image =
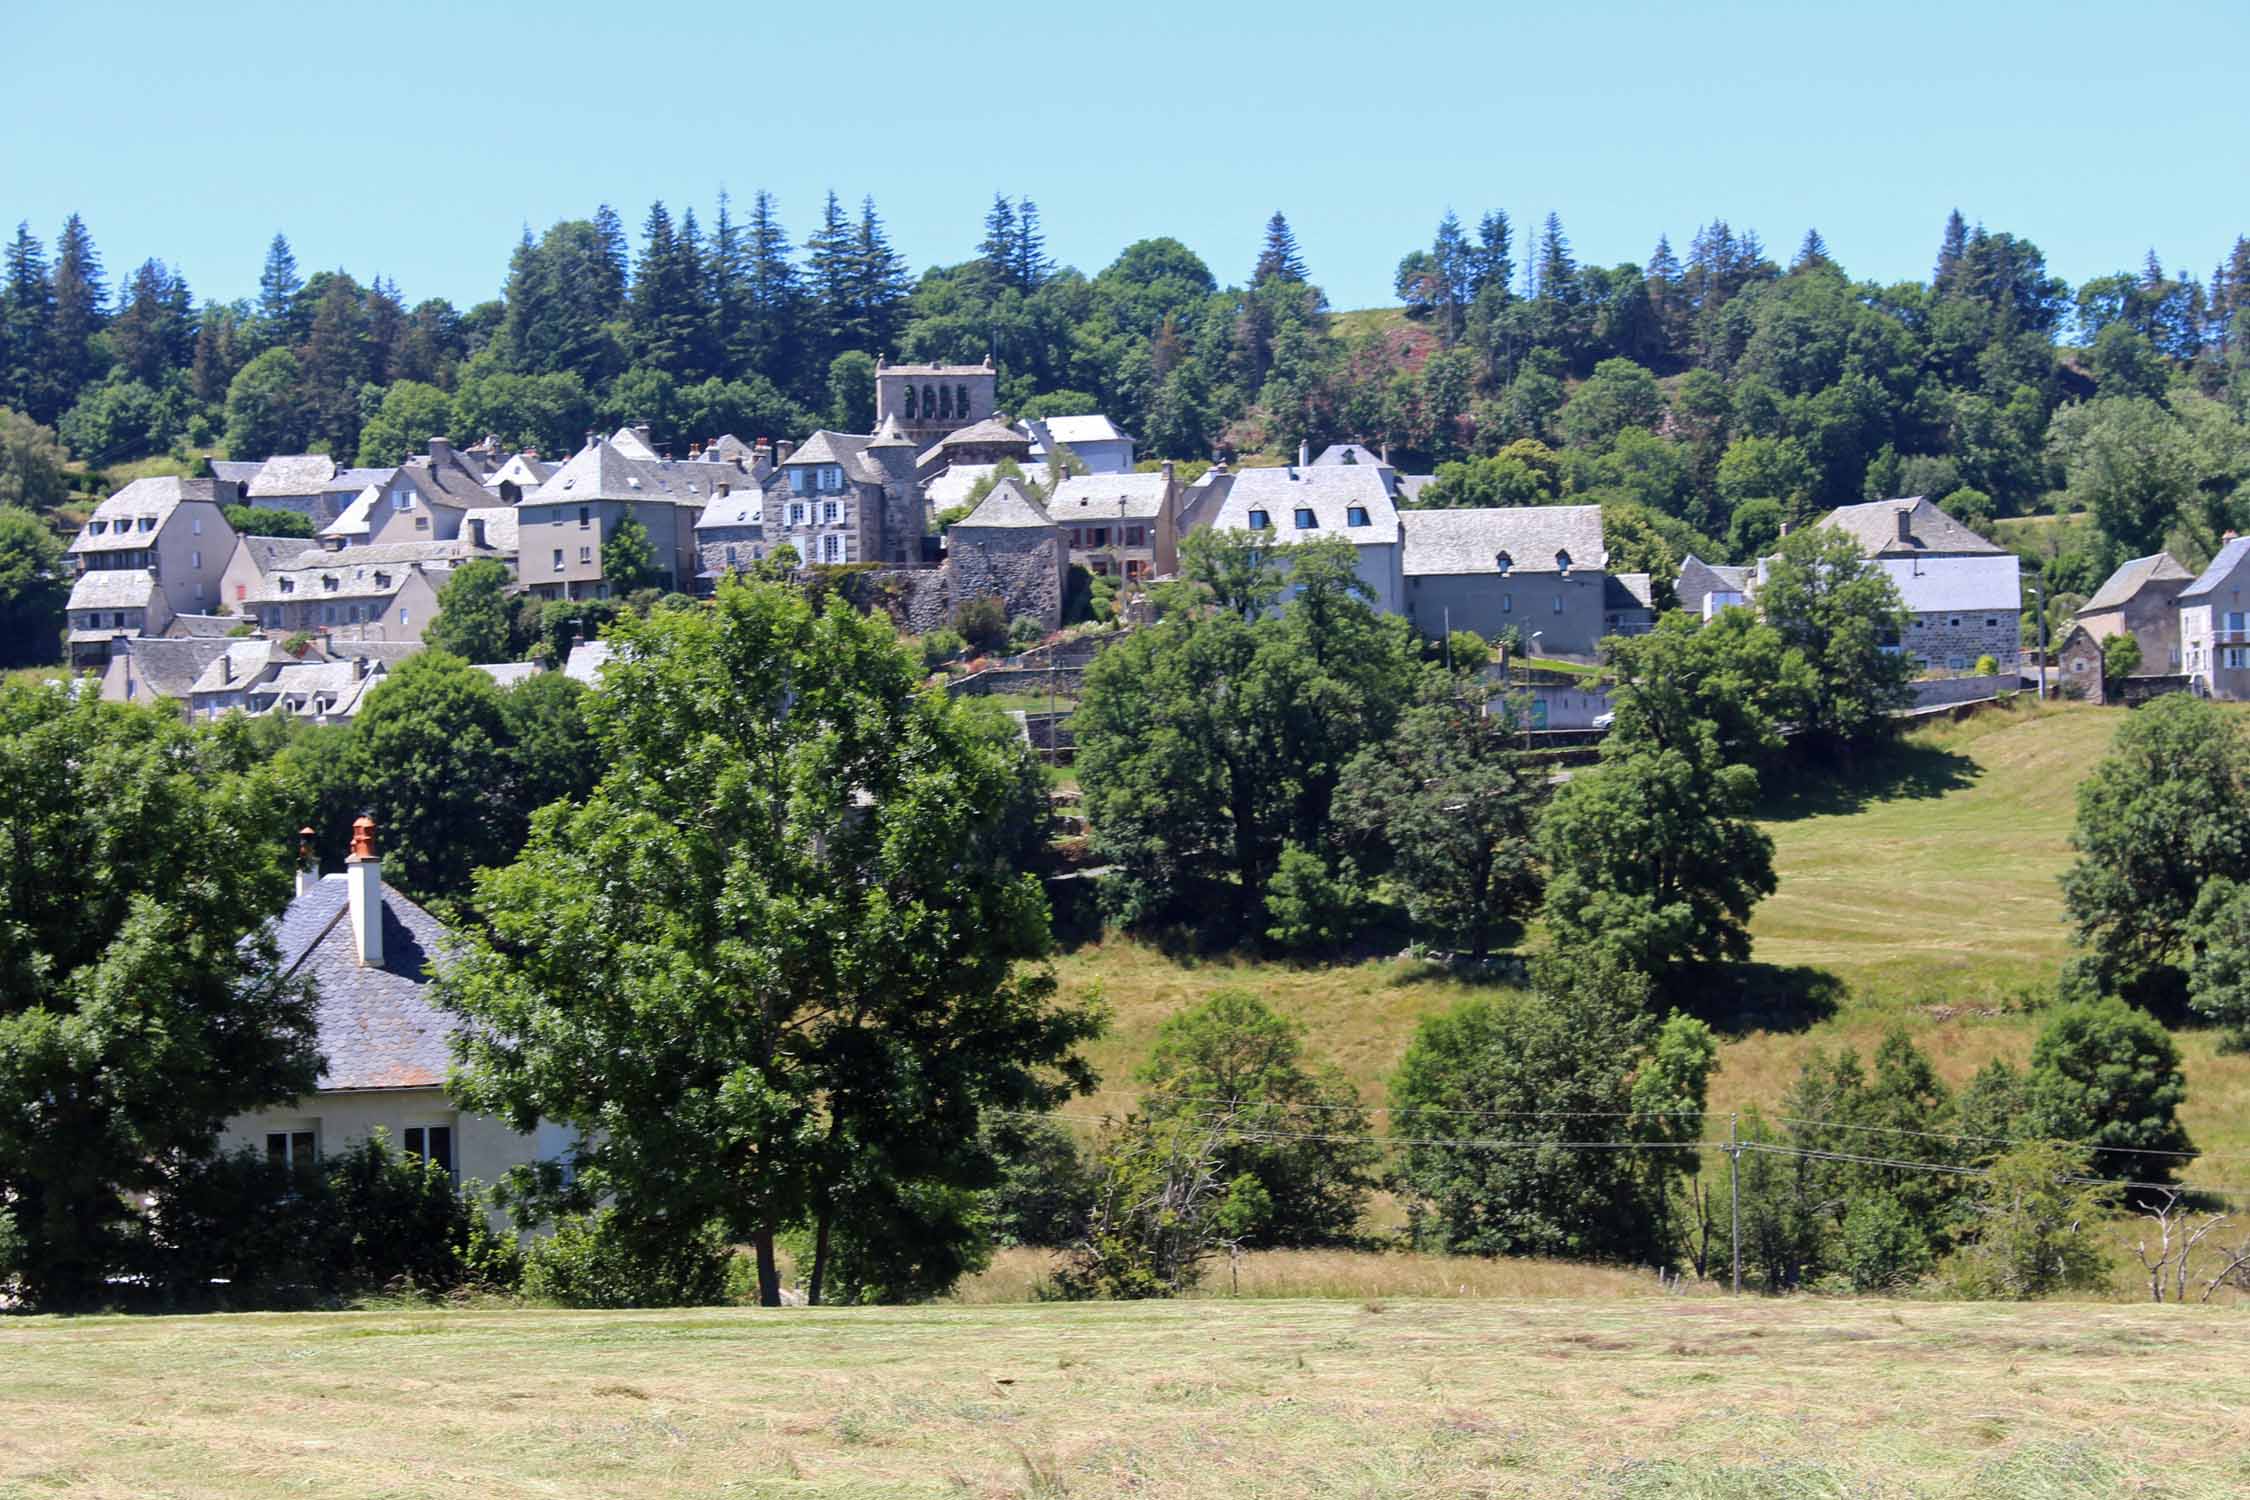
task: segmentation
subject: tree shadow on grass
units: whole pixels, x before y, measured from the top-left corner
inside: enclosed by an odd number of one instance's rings
[[[1848,985],[1833,973],[1807,965],[1782,965],[1750,962],[1715,965],[1700,969],[1676,984],[1675,1003],[1726,1037],[1739,1037],[1755,1031],[1800,1032],[1834,1015],[1848,994]]]
[[[1918,742],[1897,741],[1844,754],[1822,754],[1817,760],[1788,764],[1764,772],[1757,816],[1766,821],[1786,821],[1821,815],[1841,815],[1859,812],[1873,804],[1903,798],[1934,798],[1972,786],[1982,771],[1971,758],[1953,750]]]

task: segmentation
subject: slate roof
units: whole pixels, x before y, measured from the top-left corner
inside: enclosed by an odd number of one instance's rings
[[[1715,592],[1747,594],[1751,567],[1714,565],[1705,563],[1691,553],[1683,562],[1675,588],[1675,595],[1680,606],[1693,614],[1702,614],[1706,597]]]
[[[484,486],[481,472],[471,469],[453,453],[445,462],[435,462],[426,454],[409,458],[402,467],[384,480],[386,484],[396,477],[410,477],[427,502],[465,509],[490,503],[492,496]]]
[[[1356,443],[1331,444],[1311,461],[1316,466],[1357,465],[1387,467],[1386,461],[1375,451]]]
[[[1339,535],[1360,545],[1391,544],[1399,541],[1401,517],[1377,468],[1354,466],[1308,467],[1243,469],[1231,475],[1231,486],[1212,515],[1211,526],[1224,530],[1249,530],[1251,510],[1265,510],[1273,535],[1281,542],[1293,542],[1306,536]],[[1297,508],[1311,508],[1318,527],[1303,532],[1295,526]],[[1355,505],[1366,508],[1369,525],[1352,527],[1348,511]]]
[[[189,637],[176,639],[128,638],[120,643],[122,651],[130,658],[131,674],[154,695],[185,701],[211,663],[246,641]]]
[[[456,543],[375,545],[311,554],[267,574],[245,603],[287,603],[323,600],[379,598],[394,596],[417,570],[433,566],[441,570],[458,560],[468,549]],[[333,589],[326,581],[334,578]]]
[[[396,468],[382,467],[352,467],[338,470],[324,487],[324,492],[358,492],[370,486],[380,487],[388,482],[396,472]]]
[[[474,525],[481,521],[484,526],[486,551],[512,555],[519,551],[519,512],[517,507],[508,505],[487,505],[469,508],[463,516],[461,539],[474,547]]]
[[[303,538],[254,535],[238,535],[238,541],[254,567],[263,575],[293,562],[315,544]]]
[[[1509,574],[1558,573],[1562,567],[1558,554],[1567,552],[1573,570],[1600,569],[1606,558],[1599,505],[1406,510],[1398,514],[1403,543],[1402,572],[1407,576],[1499,574],[1498,555],[1509,555]],[[1355,466],[1344,466],[1340,472],[1357,472]]]
[[[249,483],[247,497],[253,501],[262,497],[288,497],[312,495],[328,492],[339,470],[331,457],[325,454],[276,455],[267,459]]]
[[[1069,447],[1084,443],[1134,440],[1105,415],[1099,413],[1044,418],[1039,421],[1053,441]],[[1029,431],[1029,422],[1020,425]]]
[[[630,458],[643,461],[657,461],[657,454],[631,426],[622,426],[608,440],[619,452]]]
[[[365,536],[371,533],[373,512],[382,495],[382,488],[372,485],[362,489],[351,503],[340,512],[335,521],[318,533],[323,537],[342,537]]]
[[[664,501],[701,507],[736,473],[732,466],[683,461],[639,460],[629,456],[606,439],[581,449],[520,503],[524,507],[584,503],[601,500],[637,503]],[[490,504],[488,493],[472,503],[479,505]]]
[[[133,481],[99,504],[68,549],[71,554],[131,550],[153,546],[173,512],[186,501],[217,503],[217,482],[184,480],[176,476],[154,476]],[[153,523],[145,529],[139,524],[145,520]],[[94,530],[96,522],[104,527],[99,533]],[[118,530],[120,522],[128,529]]]
[[[1616,612],[1638,609],[1650,610],[1654,609],[1652,578],[1648,573],[1611,573],[1606,576],[1604,607],[1605,611]]]
[[[101,569],[89,571],[79,577],[74,584],[66,606],[70,610],[93,609],[146,608],[158,589],[152,573],[145,569]]]
[[[1831,511],[1819,524],[1837,528],[1854,537],[1865,556],[1958,556],[1999,554],[2006,551],[1949,516],[1923,496],[1843,506]],[[1898,517],[1902,510],[1909,514],[1909,538],[1903,541],[1898,534]]]
[[[354,662],[347,660],[299,662],[283,666],[273,677],[252,686],[248,694],[261,712],[276,711],[315,714],[334,719],[349,718],[357,712],[363,698],[384,680],[381,670],[355,671]]]
[[[214,653],[190,685],[189,690],[193,695],[245,690],[271,666],[278,664],[294,664],[297,660],[284,650],[279,643],[263,637],[231,639],[223,652]],[[222,672],[221,658],[231,661],[231,676]]]
[[[756,449],[728,432],[711,440],[705,447],[703,462],[736,462],[746,467],[756,459]]]
[[[757,488],[745,488],[712,498],[704,508],[694,526],[698,530],[743,527],[762,527],[763,511],[762,493]]]
[[[2180,602],[2207,596],[2235,572],[2250,555],[2250,538],[2238,538],[2225,543],[2211,562],[2195,580],[2177,596]]]
[[[228,637],[233,630],[244,623],[239,617],[184,613],[174,615],[166,627],[167,635],[176,638],[198,637],[215,638]]]
[[[1154,520],[1160,516],[1166,493],[1166,480],[1162,474],[1112,474],[1075,476],[1064,479],[1046,502],[1046,510],[1057,522],[1085,524],[1105,519]]]
[[[2195,576],[2168,553],[2162,552],[2150,556],[2132,559],[2120,565],[2077,612],[2079,616],[2094,612],[2122,607],[2151,583],[2174,581],[2193,581]]]
[[[940,510],[966,502],[968,494],[978,482],[997,473],[999,464],[953,464],[923,482],[922,490],[925,501],[932,510]],[[1016,463],[1016,468],[1027,475],[1043,466]]]
[[[1012,479],[1001,479],[970,514],[955,524],[954,530],[971,529],[1051,529],[1055,523],[1053,519],[1025,489]]]
[[[905,434],[895,415],[886,414],[866,446],[873,447],[912,446],[912,440]]]
[[[1435,481],[1435,474],[1398,474],[1394,480],[1400,502],[1410,505],[1417,501],[1422,490]]]
[[[2022,609],[2019,558],[2004,552],[1991,556],[1926,559],[1915,557],[1882,557],[1875,560],[1892,577],[1907,611],[1923,614],[1955,612],[1995,612],[2014,615]]]
[[[878,364],[878,373],[883,374],[922,376],[955,375],[990,373],[994,367],[989,359],[980,364]]]
[[[476,664],[476,669],[488,675],[501,689],[511,688],[540,674],[542,668],[535,662],[500,663]]]
[[[230,484],[247,485],[258,473],[263,466],[263,461],[244,461],[212,459],[207,462],[214,478]]]
[[[315,988],[318,1038],[324,1066],[317,1086],[323,1091],[441,1087],[450,1063],[448,1040],[453,1022],[430,1000],[429,983],[441,953],[442,929],[435,917],[388,886],[381,886],[383,961],[375,967],[361,964],[351,924],[346,877],[326,875],[286,908],[275,927],[286,972],[311,979]]]
[[[1020,448],[1028,455],[1032,440],[1022,432],[996,418],[989,418],[950,432],[941,438],[924,454],[925,459],[953,446],[1009,446]]]
[[[600,686],[601,669],[617,654],[606,641],[577,642],[572,646],[563,669],[565,675],[590,687]]]

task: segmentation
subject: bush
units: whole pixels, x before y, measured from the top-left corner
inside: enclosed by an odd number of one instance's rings
[[[1282,851],[1266,895],[1266,911],[1271,923],[1266,932],[1268,939],[1287,952],[1302,953],[1331,950],[1349,941],[1360,929],[1366,901],[1348,858],[1335,870],[1318,854],[1287,842]]]
[[[223,507],[228,524],[238,534],[305,539],[310,544],[316,534],[310,518],[295,512],[267,507],[256,507],[245,504],[236,504]]]
[[[1945,1263],[1944,1275],[1954,1294],[1977,1300],[2022,1300],[2064,1290],[2099,1288],[2107,1283],[2108,1261],[2094,1231],[2106,1208],[2106,1190],[2077,1181],[2088,1173],[2088,1154],[2081,1148],[2052,1140],[2021,1144],[2001,1156],[1977,1184],[1967,1244]]]
[[[529,1299],[575,1308],[624,1308],[718,1305],[728,1301],[730,1251],[712,1225],[684,1231],[673,1225],[630,1226],[606,1208],[592,1215],[565,1217],[556,1223],[553,1234],[535,1243],[523,1258],[522,1293]]]
[[[933,672],[962,656],[967,649],[967,643],[959,633],[950,629],[940,628],[921,638],[920,647],[923,663],[926,669]]]
[[[1006,643],[1008,631],[1007,620],[1002,602],[997,597],[983,596],[962,601],[955,609],[952,626],[972,647],[981,652],[997,651]]]
[[[1068,1130],[1047,1120],[1032,1119],[995,1124],[988,1142],[999,1165],[1000,1183],[986,1194],[986,1212],[995,1244],[1059,1247],[1073,1243],[1084,1231],[1093,1202],[1094,1184],[1089,1166]]]
[[[2150,1015],[2114,997],[2058,1006],[2035,1042],[2027,1085],[2023,1133],[2098,1148],[2092,1175],[2127,1181],[2169,1183],[2193,1144],[2176,1116],[2186,1092],[2177,1046],[2164,1026]]]
[[[1019,651],[1039,644],[1045,638],[1046,632],[1044,625],[1036,618],[1028,615],[1018,615],[1010,623],[1008,629],[1008,643]]]
[[[1988,654],[1980,656],[1976,661],[1974,671],[1977,676],[1990,676],[1997,675],[1999,671],[1999,665],[1996,658]]]
[[[1837,1263],[1853,1290],[1864,1293],[1894,1292],[1910,1286],[1928,1272],[1934,1260],[1930,1243],[1912,1216],[1893,1196],[1871,1192],[1852,1201],[1842,1220]]]

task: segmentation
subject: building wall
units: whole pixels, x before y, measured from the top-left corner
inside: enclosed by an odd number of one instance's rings
[[[2140,643],[2143,662],[2138,675],[2153,675],[2180,671],[2184,658],[2176,596],[2185,585],[2184,580],[2146,586],[2118,608],[2079,613],[2076,622],[2098,641],[2130,631]]]
[[[2232,579],[2222,583],[2215,592],[2179,609],[2184,673],[2209,696],[2228,701],[2250,701],[2250,601],[2242,597],[2248,591]]]
[[[643,501],[593,500],[579,502],[526,504],[518,510],[518,573],[522,582],[543,597],[597,598],[606,586],[602,568],[602,545],[628,514],[640,522],[647,533],[654,566],[669,579],[660,579],[658,588],[676,589],[695,569],[693,522],[699,512],[660,498]],[[559,548],[562,561],[558,568],[554,557]]]
[[[973,528],[957,525],[949,531],[946,567],[951,576],[950,592],[954,604],[985,596],[999,597],[1010,620],[1024,614],[1039,619],[1049,632],[1060,627],[1068,553],[1059,528]]]
[[[977,366],[947,367],[912,375],[886,367],[879,367],[876,376],[876,423],[879,428],[887,417],[895,417],[908,437],[914,439],[918,450],[950,433],[996,415],[997,372]],[[924,392],[931,398],[929,404],[948,415],[925,414]],[[913,414],[908,413],[907,387],[915,388]],[[936,401],[941,387],[951,394],[950,405]],[[961,399],[965,391],[967,411],[961,411]]]
[[[466,511],[463,507],[432,504],[403,473],[386,486],[369,516],[368,545],[456,540],[459,536]]]
[[[287,601],[263,603],[254,608],[261,627],[269,634],[327,631],[338,640],[418,641],[437,610],[437,583],[423,570],[410,564],[396,565],[404,575],[397,589],[387,595],[332,598],[316,593],[291,596]]]
[[[715,578],[731,569],[745,573],[757,562],[763,560],[766,551],[763,528],[755,525],[740,526],[713,526],[701,529],[695,534],[698,554],[696,572],[714,574],[713,582],[697,578],[697,591],[707,591],[715,587]]]
[[[218,603],[237,615],[246,615],[254,612],[247,600],[263,591],[264,576],[245,547],[238,542],[221,574],[218,587]],[[307,540],[305,547],[310,549],[318,544]]]
[[[785,542],[796,551],[803,566],[885,560],[881,534],[885,513],[885,492],[882,487],[849,479],[841,490],[821,491],[812,486],[800,494],[791,489],[785,467],[778,483],[764,494],[764,532],[777,546]],[[841,553],[832,556],[828,539],[833,538]],[[836,519],[826,519],[832,505]]]
[[[189,500],[179,504],[156,534],[153,563],[171,608],[192,613],[209,613],[221,601],[220,582],[235,549],[235,536],[220,507],[212,502]]]
[[[1489,640],[1511,625],[1522,635],[1526,650],[1537,656],[1595,657],[1603,634],[1605,578],[1600,569],[1587,568],[1567,575],[1518,570],[1508,574],[1425,575],[1406,580],[1407,614],[1419,634],[1435,639],[1445,631],[1449,609],[1452,630],[1473,632]]]
[[[274,1109],[234,1117],[223,1127],[220,1145],[226,1152],[245,1148],[263,1154],[268,1132],[314,1131],[320,1156],[330,1157],[382,1128],[394,1150],[400,1147],[408,1126],[443,1126],[453,1130],[455,1166],[460,1181],[493,1185],[512,1167],[559,1155],[568,1137],[543,1127],[537,1135],[518,1134],[492,1118],[458,1111],[441,1088],[321,1092]]]
[[[1934,612],[1911,615],[1901,648],[1928,668],[1960,671],[1973,669],[1980,656],[1991,655],[2003,671],[2016,670],[2022,658],[2020,617],[2016,612],[2003,610],[1992,612]]]

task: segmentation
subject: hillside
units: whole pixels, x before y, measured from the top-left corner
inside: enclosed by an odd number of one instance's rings
[[[30,1320],[10,1328],[0,1375],[0,1492],[247,1500],[314,1493],[411,1497],[936,1496],[1167,1500],[1287,1495],[1545,1497],[2020,1497],[2090,1500],[2129,1493],[2207,1500],[2239,1494],[2250,1475],[2250,1418],[2233,1395],[2240,1366],[2240,1315],[2198,1309],[1653,1298],[1629,1301],[1215,1301],[1027,1307],[602,1313],[429,1311],[188,1319]]]
[[[2046,995],[2069,946],[2056,879],[2068,863],[2075,786],[2106,751],[2119,711],[2070,706],[2000,712],[1917,732],[1898,752],[1771,800],[1762,821],[1775,840],[1779,890],[1755,913],[1753,962],[1737,995],[1714,996],[1706,1012],[1725,1037],[1710,1106],[1720,1112],[1779,1097],[1809,1049],[1851,1043],[1867,1053],[1893,1019],[1903,1019],[1950,1083],[1962,1083],[1993,1057],[2026,1058],[2039,1022],[2026,1008]],[[1094,1054],[1108,1089],[1097,1105],[1116,1109],[1130,1098],[1130,1076],[1164,1017],[1226,986],[1250,988],[1307,1024],[1315,1050],[1335,1060],[1374,1104],[1420,1018],[1477,991],[1429,966],[1387,960],[1322,968],[1170,958],[1145,945],[1114,941],[1068,954],[1059,968],[1067,985],[1099,984],[1115,1011],[1115,1027]],[[2212,1032],[2181,1034],[2190,1077],[2185,1121],[2205,1151],[2250,1151],[2250,1057],[2220,1054]],[[2190,1172],[2192,1181],[2240,1181],[2223,1161]]]

